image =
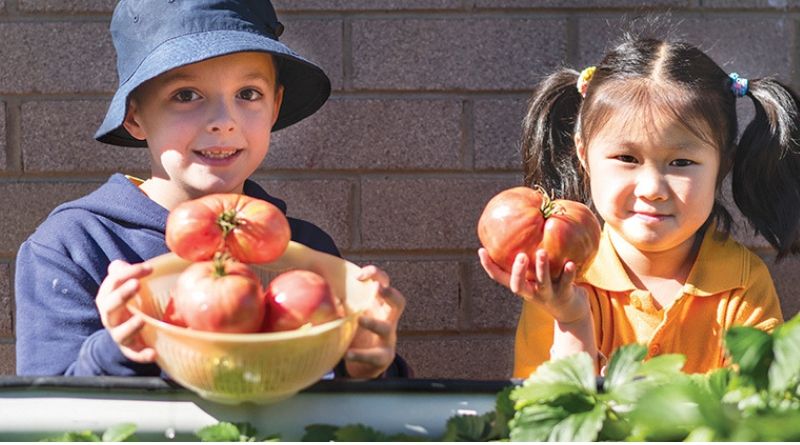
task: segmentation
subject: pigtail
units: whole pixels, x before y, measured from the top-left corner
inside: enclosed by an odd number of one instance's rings
[[[562,69],[543,80],[534,92],[529,103],[528,110],[523,122],[522,151],[524,170],[524,183],[528,186],[539,185],[556,198],[573,200],[589,203],[589,194],[584,182],[584,175],[576,153],[574,142],[575,123],[582,98],[577,89],[578,72],[568,69]]]
[[[755,116],[744,132],[738,145],[733,169],[732,186],[735,203],[754,227],[778,252],[778,259],[789,253],[800,253],[800,243],[797,238],[800,233],[800,110],[800,101],[795,93],[776,80],[765,78],[750,81],[748,96],[752,98],[755,108]]]

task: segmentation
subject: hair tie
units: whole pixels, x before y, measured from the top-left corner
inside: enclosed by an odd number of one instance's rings
[[[749,81],[745,78],[741,78],[737,73],[734,72],[729,74],[729,77],[731,81],[730,88],[731,92],[738,98],[743,97],[747,94],[749,85]]]
[[[579,93],[582,97],[585,97],[589,82],[590,82],[596,70],[596,66],[591,66],[582,70],[579,76],[577,83],[577,89]]]

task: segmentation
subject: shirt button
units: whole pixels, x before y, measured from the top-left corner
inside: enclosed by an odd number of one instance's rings
[[[655,356],[659,354],[661,351],[660,345],[657,343],[652,343],[649,350],[651,356]]]

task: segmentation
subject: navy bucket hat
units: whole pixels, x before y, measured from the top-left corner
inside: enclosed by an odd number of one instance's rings
[[[147,142],[132,137],[122,126],[130,93],[141,84],[172,69],[222,55],[245,51],[259,51],[275,55],[279,81],[284,87],[283,101],[277,120],[272,129],[278,130],[297,122],[317,111],[330,96],[330,80],[320,67],[305,59],[277,40],[283,29],[270,2],[266,0],[121,0],[116,6],[110,26],[113,42],[116,49],[119,85],[103,122],[94,136],[98,141],[116,145],[145,147]]]

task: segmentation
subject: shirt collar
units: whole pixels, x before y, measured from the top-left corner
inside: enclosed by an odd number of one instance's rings
[[[683,287],[683,293],[702,297],[716,294],[745,286],[746,275],[746,251],[732,239],[717,231],[712,223],[705,233],[695,262]],[[608,291],[619,292],[631,291],[636,289],[624,268],[611,241],[607,224],[602,232],[597,255],[582,279],[577,280]]]

